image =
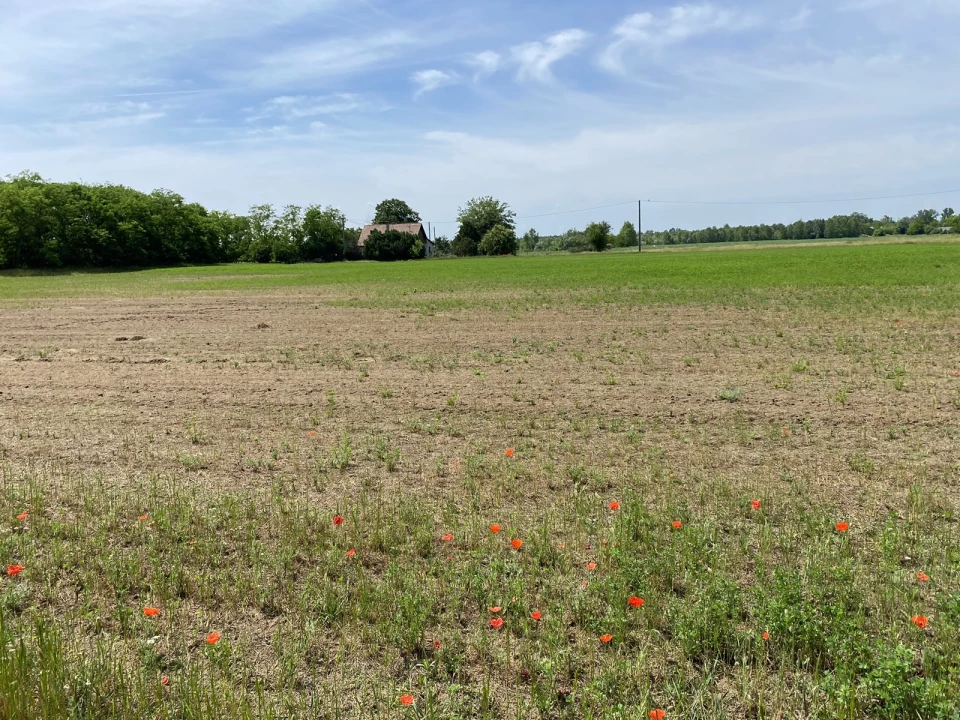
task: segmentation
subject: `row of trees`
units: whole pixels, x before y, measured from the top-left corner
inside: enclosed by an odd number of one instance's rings
[[[37,174],[25,173],[0,181],[0,268],[101,267],[135,267],[226,262],[292,262],[365,259],[389,261],[424,258],[426,248],[421,236],[392,229],[373,232],[360,247],[360,228],[348,228],[345,215],[334,207],[288,205],[278,212],[272,205],[254,205],[246,216],[209,210],[162,189],[147,194],[122,186],[46,182]],[[452,241],[444,237],[436,238],[434,256],[505,255],[538,251],[602,251],[610,247],[636,247],[637,227],[627,221],[615,235],[607,222],[594,222],[582,230],[572,229],[560,235],[542,236],[532,229],[518,239],[515,214],[508,204],[489,196],[472,199],[458,210],[458,229]],[[644,244],[674,244],[856,237],[863,236],[940,234],[945,228],[960,233],[960,219],[950,207],[941,212],[922,210],[910,217],[872,219],[862,212],[788,224],[712,227],[700,230],[675,229],[644,232]],[[421,222],[420,215],[405,202],[396,198],[382,201],[375,209],[374,223],[392,225]]]
[[[862,213],[834,216],[827,219],[801,220],[788,224],[710,227],[700,230],[674,229],[644,232],[644,244],[674,244],[759,241],[768,240],[800,240],[826,238],[851,238],[865,236],[910,235],[939,234],[946,231],[960,232],[960,219],[950,207],[942,211],[922,210],[912,216],[895,219],[887,216],[876,220]]]

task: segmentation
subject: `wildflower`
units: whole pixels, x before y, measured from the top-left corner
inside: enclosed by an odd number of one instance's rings
[[[342,525],[344,521],[344,518],[339,515],[335,515],[332,521],[334,525],[338,527]]]
[[[539,622],[540,621],[542,617],[542,613],[539,611],[534,611],[532,612],[531,613],[531,618],[535,621]]]
[[[589,562],[586,566],[587,570],[591,571],[595,570],[597,566],[596,562]]]
[[[218,643],[222,635],[218,632],[212,632],[206,636],[205,641],[208,645],[214,645]]]
[[[610,502],[608,507],[612,511],[616,511],[620,509],[620,503],[617,501],[612,501],[614,502]]]
[[[138,517],[138,521],[142,522],[147,520],[148,519],[148,515],[146,514],[144,514]]]
[[[155,617],[160,615],[160,611],[158,608],[150,607],[144,607],[143,613],[147,617]]]
[[[25,521],[28,517],[28,512],[24,510],[21,514],[17,515],[16,519],[19,521]]]
[[[434,643],[434,650],[438,650],[442,648],[442,644],[440,640],[435,640]]]
[[[356,554],[356,550],[352,548],[346,552],[346,556],[349,558],[353,558]]]
[[[450,542],[454,539],[452,533],[447,533],[441,537],[441,540],[445,542]]]
[[[7,574],[9,577],[13,577],[21,573],[25,568],[21,565],[9,565],[7,568]]]
[[[662,709],[657,708],[650,711],[649,716],[652,720],[662,720],[666,717],[666,712]]]
[[[403,706],[409,706],[413,705],[415,701],[414,696],[408,694],[400,696],[399,701]]]
[[[835,527],[838,532],[842,533],[846,533],[849,529],[849,524],[846,522],[838,522]]]
[[[170,685],[169,684],[169,678],[166,676],[162,676],[161,679],[161,685],[166,686]]]
[[[642,598],[636,596],[632,596],[628,599],[628,603],[631,607],[638,608],[643,606],[645,602]]]
[[[502,607],[498,606],[493,606],[495,607],[488,607],[489,612],[493,614],[497,614],[501,612],[502,611]]]
[[[676,530],[678,530],[682,528],[683,524],[681,521],[675,521],[672,523],[672,527]]]
[[[783,436],[786,437],[790,435],[790,431],[789,428],[783,428]]]
[[[512,547],[516,550],[518,550],[522,547],[523,543],[524,542],[520,539],[513,539],[511,543]]]
[[[919,581],[923,582],[927,582],[929,581],[929,577],[926,573],[922,572],[918,572],[916,576]]]
[[[497,524],[492,524],[488,527],[492,533],[497,534],[501,531],[501,525]]]
[[[312,429],[308,431],[307,435],[311,437],[315,437],[317,435],[317,431]]]
[[[916,615],[911,618],[911,622],[915,625],[920,629],[924,629],[928,626],[929,622],[928,618],[924,616],[920,615]]]
[[[454,462],[454,466],[457,468],[459,468],[461,463],[459,459],[458,459]]]
[[[513,457],[515,453],[514,449],[510,448],[505,451],[505,453],[506,457],[511,458]]]
[[[599,639],[605,644],[606,644],[610,643],[613,638],[613,635],[609,634],[602,634]]]
[[[752,499],[750,502],[752,509],[756,511],[756,510],[760,510],[761,506],[761,502],[760,500]]]
[[[770,637],[770,633],[765,631],[762,635],[762,637],[764,641],[768,641]]]
[[[952,374],[954,378],[955,377],[960,377],[960,371],[956,370],[954,370]]]
[[[504,622],[503,618],[497,617],[490,620],[490,625],[495,629],[499,630],[503,626]]]
[[[670,473],[669,476],[670,478],[674,478],[675,476],[675,474],[674,473]]]

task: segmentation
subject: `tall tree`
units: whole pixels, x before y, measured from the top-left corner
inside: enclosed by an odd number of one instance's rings
[[[373,221],[374,224],[396,224],[422,222],[419,214],[412,209],[407,203],[398,199],[394,198],[385,200],[378,204],[375,209],[375,213]]]
[[[638,239],[637,230],[632,222],[627,221],[622,225],[621,229],[616,237],[616,245],[619,247],[633,247],[638,245]]]
[[[595,222],[588,225],[585,232],[588,242],[595,251],[600,252],[604,251],[608,244],[610,236],[610,225],[606,222]]]
[[[508,204],[497,200],[490,196],[472,199],[459,209],[458,219],[460,226],[452,244],[454,253],[461,256],[476,255],[480,252],[479,247],[481,242],[488,232],[498,225],[502,225],[509,230],[515,232],[515,213],[510,209]]]

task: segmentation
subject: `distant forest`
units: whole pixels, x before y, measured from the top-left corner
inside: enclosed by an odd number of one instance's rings
[[[365,250],[358,246],[360,228],[347,228],[345,215],[338,209],[313,205],[305,208],[289,205],[278,211],[269,205],[256,205],[245,215],[210,210],[165,189],[146,194],[123,186],[47,182],[34,173],[25,173],[0,180],[0,269],[79,267],[140,267],[239,262],[280,263],[423,257],[423,250],[414,237],[376,236]],[[518,239],[514,233],[514,214],[507,204],[488,197],[470,200],[460,210],[458,231],[453,241],[437,237],[434,256],[564,251],[602,251],[609,247],[637,246],[637,227],[627,221],[616,235],[605,221],[554,236],[542,236],[532,229]],[[949,207],[943,211],[923,210],[910,217],[872,219],[860,213],[785,224],[644,232],[644,244],[652,245],[857,237],[865,235],[918,235],[960,231],[960,218]],[[420,222],[420,216],[402,201],[393,198],[378,205],[374,223]]]
[[[643,245],[665,245],[782,240],[799,240],[898,235],[934,235],[946,233],[960,233],[960,218],[951,207],[942,211],[922,210],[912,216],[896,219],[886,216],[880,219],[873,219],[862,213],[839,215],[826,219],[802,220],[789,224],[711,227],[699,230],[672,229],[661,231],[647,231],[643,233]],[[606,233],[608,246],[617,247],[635,247],[638,241],[636,226],[627,221],[615,235],[608,223],[593,223],[583,230],[572,229],[560,235],[542,236],[531,230],[519,240],[522,252],[546,252],[556,251],[579,252],[593,250],[596,245],[595,235]]]

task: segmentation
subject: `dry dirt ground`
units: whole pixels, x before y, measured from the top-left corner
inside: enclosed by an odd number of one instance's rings
[[[834,502],[850,514],[875,510],[920,481],[955,509],[960,503],[958,459],[960,392],[958,337],[948,323],[875,318],[848,320],[811,311],[801,316],[690,307],[648,309],[564,307],[523,312],[474,309],[431,315],[393,309],[334,307],[317,295],[276,295],[165,299],[79,299],[0,308],[0,459],[11,470],[46,468],[99,476],[112,483],[139,481],[159,473],[215,488],[273,489],[279,484],[329,506],[364,483],[379,482],[403,492],[456,493],[455,462],[472,454],[516,447],[534,468],[521,498],[498,497],[505,504],[543,498],[571,483],[585,482],[596,490],[625,483],[640,463],[657,463],[682,479],[722,477],[726,483],[761,494],[799,482],[817,499]],[[347,436],[353,456],[345,472],[330,473],[333,447]]]

